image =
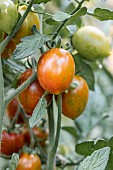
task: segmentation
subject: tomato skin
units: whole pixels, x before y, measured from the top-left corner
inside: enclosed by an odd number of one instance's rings
[[[63,93],[62,96],[62,110],[63,114],[69,118],[74,119],[81,115],[84,110],[86,106],[88,101],[89,89],[87,84],[85,80],[80,76],[75,75],[73,79],[73,83],[77,83],[78,85],[75,89],[67,91],[69,92],[67,93]]]
[[[21,27],[14,37],[13,39],[16,44],[18,44],[21,40],[23,38],[27,36],[28,36],[32,35],[31,29],[33,25],[36,25],[37,29],[41,28],[40,27],[40,23],[39,19],[38,14],[31,12],[29,12],[29,13],[25,19]],[[23,15],[27,8],[27,6],[23,5],[21,6],[19,6],[18,10],[21,15],[23,16]]]
[[[24,90],[19,94],[19,101],[23,107],[26,113],[30,115],[32,114],[35,107],[42,96],[45,92],[43,88],[40,85],[38,81],[39,80],[36,80],[32,83]],[[28,69],[23,73],[22,73],[18,81],[18,85],[20,85],[26,81],[32,74],[32,69]],[[52,96],[47,96],[47,100],[50,101],[51,97]]]
[[[17,22],[18,18],[18,13],[16,5],[10,0],[0,0],[0,32],[6,32],[7,34],[11,34],[11,32]]]
[[[82,27],[76,32],[75,33],[73,36],[72,41],[73,45],[80,55],[87,59],[87,60],[91,60],[92,61],[97,59],[101,59],[108,56],[110,53],[110,45],[107,38],[103,32],[97,28],[92,26],[85,26],[83,27]]]
[[[40,85],[47,91],[52,94],[56,94],[57,95],[65,91],[70,85],[72,81],[75,71],[75,64],[73,58],[69,52],[63,49],[59,48],[55,48],[51,49],[42,55],[39,60],[37,67],[37,75]]]
[[[24,143],[24,134],[17,134],[13,132],[9,133],[5,130],[2,132],[2,137],[1,146],[0,153],[7,155],[10,155],[14,153],[19,151],[19,149],[21,149],[23,147]]]
[[[17,170],[41,170],[41,161],[39,157],[37,156],[39,155],[35,155],[31,154],[32,155],[25,153],[20,157],[18,165],[16,169]]]
[[[45,143],[48,137],[48,131],[46,129],[44,130],[39,127],[35,127],[32,129],[34,134],[39,140],[40,145],[43,147],[45,146]],[[30,142],[30,136],[29,131],[26,127],[24,130],[25,137],[25,141],[28,145]]]
[[[9,102],[7,108],[7,112],[6,112],[8,116],[10,119],[11,121],[13,119],[18,109],[18,103],[19,105],[18,100],[15,96],[15,98]],[[22,117],[22,113],[20,112],[16,123],[20,123],[18,124],[23,123],[24,123],[24,121]]]

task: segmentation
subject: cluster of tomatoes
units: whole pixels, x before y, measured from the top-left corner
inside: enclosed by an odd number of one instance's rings
[[[37,79],[33,82],[25,89],[18,95],[18,99],[14,98],[7,106],[7,111],[8,117],[12,120],[18,110],[18,106],[20,103],[22,107],[27,114],[27,115],[31,116],[35,107],[46,90],[49,94],[45,97],[48,103],[52,100],[52,95],[57,95],[62,94],[62,113],[70,119],[74,119],[81,115],[86,107],[88,100],[89,89],[86,81],[80,76],[75,74],[76,66],[73,57],[67,50],[60,48],[52,48],[45,52],[40,58],[37,64],[37,69],[36,67],[37,75]],[[74,35],[71,42],[81,56],[88,60],[93,60],[107,56],[109,53],[110,47],[108,42],[104,34],[99,30],[94,27],[84,27],[78,30]],[[5,129],[2,133],[2,138],[1,153],[3,154],[10,155],[15,152],[17,152],[22,148],[25,143],[30,144],[30,137],[28,129],[24,129],[24,133],[7,132]],[[1,55],[4,58],[10,58],[17,45],[21,40],[24,37],[32,34],[31,29],[32,25],[36,25],[39,30],[40,25],[39,22],[39,18],[37,14],[32,12],[29,12],[21,27],[14,37],[9,43]],[[20,159],[18,165],[17,170],[24,169],[22,170],[27,170],[27,167],[34,166],[34,169],[41,170],[41,163],[40,159],[37,155],[27,154],[23,154]],[[5,8],[13,12],[9,14],[9,19],[7,16],[6,19],[7,23],[12,15],[15,15],[14,23],[16,23],[16,19],[18,15],[18,11],[22,16],[27,8],[25,5],[19,7],[17,12],[12,1],[9,0],[1,1],[4,15],[5,17]],[[36,136],[44,140],[39,143],[43,146],[48,136],[47,132],[43,131],[39,128],[35,127],[33,131]],[[33,73],[31,67],[21,74],[18,80],[18,86],[25,82]],[[4,33],[4,38],[10,33],[12,28],[9,24],[6,28],[4,24],[0,28],[0,32],[1,38]],[[19,113],[17,123],[24,123],[22,113]],[[9,6],[5,7],[5,1],[9,2]],[[11,20],[10,22],[12,26],[14,25]],[[1,24],[1,18],[0,21]]]

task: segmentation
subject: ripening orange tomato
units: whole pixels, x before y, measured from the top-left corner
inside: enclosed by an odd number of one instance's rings
[[[38,155],[36,155],[24,153],[24,155],[23,153],[19,160],[18,166],[17,166],[16,170],[41,170],[41,161]]]
[[[65,91],[70,85],[72,81],[75,71],[75,64],[72,55],[67,51],[61,48],[53,48],[43,54],[40,58],[38,62],[37,69],[37,76],[40,84],[43,88],[45,90],[52,94],[56,94],[57,95]]]
[[[87,104],[88,100],[89,89],[87,84],[85,80],[80,76],[76,75],[73,79],[73,83],[76,83],[78,86],[74,89],[69,90],[68,93],[63,93],[62,96],[62,110],[63,114],[69,118],[74,119],[81,115],[83,112]]]

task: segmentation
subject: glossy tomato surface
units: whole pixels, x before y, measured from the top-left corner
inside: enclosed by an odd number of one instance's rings
[[[19,100],[20,102],[27,114],[31,115],[32,114],[35,107],[40,99],[44,93],[45,92],[43,88],[40,85],[38,81],[39,80],[36,80],[32,83],[24,90],[19,94]],[[18,83],[18,85],[20,85],[28,79],[32,74],[32,69],[30,69],[26,70],[24,73],[23,72],[19,78]],[[48,99],[49,101],[51,97],[48,97]]]
[[[39,155],[34,155],[32,154],[30,155],[26,153],[25,153],[20,157],[18,165],[16,169],[17,170],[41,170],[41,161],[39,157],[37,156]]]
[[[24,145],[24,134],[20,134],[22,133],[18,134],[14,133],[15,132],[9,133],[8,133],[5,129],[2,133],[1,149],[0,151],[1,153],[6,155],[10,155],[14,153],[19,151],[19,149],[21,149]]]
[[[87,104],[88,100],[89,89],[87,84],[85,80],[82,77],[78,76],[74,76],[73,81],[74,84],[75,82],[78,86],[74,89],[68,91],[68,93],[63,93],[62,98],[62,110],[63,114],[69,118],[74,119],[81,115],[85,108]]]
[[[103,57],[107,57],[110,53],[110,43],[109,43],[107,38],[103,32],[99,29],[95,27],[91,26],[83,26],[85,27],[81,27],[77,32],[76,31],[72,39],[72,41],[73,45],[80,55],[87,59],[93,61],[91,60],[102,59]]]
[[[39,60],[37,67],[37,75],[40,85],[47,91],[52,94],[56,94],[57,95],[65,91],[70,85],[72,81],[75,71],[75,64],[73,58],[69,52],[63,49],[59,48],[55,48],[51,49],[42,55]]]
[[[36,25],[37,29],[41,28],[40,27],[40,23],[39,19],[38,14],[31,12],[29,12],[29,13],[25,19],[21,27],[14,37],[13,39],[17,45],[21,40],[21,39],[32,34],[31,29],[33,25]],[[19,6],[18,10],[21,15],[22,17],[25,12],[27,8],[27,6],[23,5],[21,6]]]
[[[16,114],[18,109],[18,103],[19,105],[18,100],[16,97],[10,102],[9,103],[7,107],[7,112],[6,112],[8,116],[10,119],[11,121],[13,119]],[[23,120],[21,112],[20,112],[16,123],[24,123],[24,120]]]

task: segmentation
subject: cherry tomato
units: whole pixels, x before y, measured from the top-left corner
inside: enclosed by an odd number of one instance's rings
[[[74,89],[69,90],[68,93],[63,93],[62,96],[62,110],[63,114],[69,118],[74,119],[81,115],[85,108],[87,104],[88,100],[89,89],[87,84],[85,80],[81,77],[76,75],[73,79],[73,83],[76,83],[78,86]]]
[[[29,13],[25,19],[21,27],[14,37],[13,39],[17,45],[19,43],[21,39],[32,34],[31,29],[33,25],[37,25],[36,26],[39,30],[40,26],[40,22],[39,19],[38,14],[31,12],[29,12]],[[23,5],[21,6],[19,6],[18,10],[21,15],[23,16],[23,15],[27,8],[27,6]]]
[[[6,59],[11,57],[13,53],[16,48],[16,44],[15,43],[12,39],[7,45],[1,55],[2,58]],[[4,38],[5,40],[6,35],[5,33]]]
[[[109,55],[110,53],[110,45],[107,38],[103,32],[97,28],[92,26],[86,26],[81,28],[76,32],[75,33],[72,39],[72,41],[73,45],[80,55],[87,59],[87,60],[91,60],[100,59]]]
[[[38,155],[36,155],[24,153],[24,155],[23,153],[19,160],[18,166],[17,166],[16,170],[41,170],[41,161]]]
[[[14,153],[19,151],[19,149],[21,149],[24,145],[24,134],[20,133],[21,134],[17,134],[13,132],[9,133],[5,130],[2,132],[2,137],[1,146],[0,153],[7,155],[10,155]]]
[[[5,33],[10,34],[12,30],[17,22],[18,18],[18,11],[16,6],[13,1],[9,0],[0,0],[0,32],[7,32]]]
[[[7,107],[7,112],[6,112],[8,116],[10,119],[11,121],[13,119],[18,109],[18,103],[19,105],[17,98],[16,97],[10,102],[9,103]],[[17,123],[23,123],[24,121],[22,117],[21,113],[20,111],[19,116],[17,120]]]
[[[75,66],[73,58],[69,52],[63,49],[59,48],[55,48],[51,49],[42,55],[39,60],[37,67],[37,74],[40,85],[42,86],[44,90],[48,91],[50,93],[58,95],[59,94],[65,91],[70,85],[72,81],[75,71]]]
[[[19,100],[24,109],[26,113],[30,115],[32,114],[35,107],[40,99],[44,93],[45,92],[43,88],[40,85],[38,81],[39,80],[35,80],[34,82],[19,94]],[[21,75],[18,81],[18,85],[20,85],[28,79],[32,74],[32,69],[29,69],[27,70],[23,73]],[[47,97],[48,102],[49,100],[50,102],[51,97],[49,94]]]
[[[41,146],[44,147],[45,145],[45,143],[48,137],[48,131],[47,130],[43,130],[43,129],[39,127],[35,127],[32,129],[34,134],[38,139]],[[30,136],[29,131],[26,127],[24,130],[25,137],[25,141],[28,145],[30,142]]]

